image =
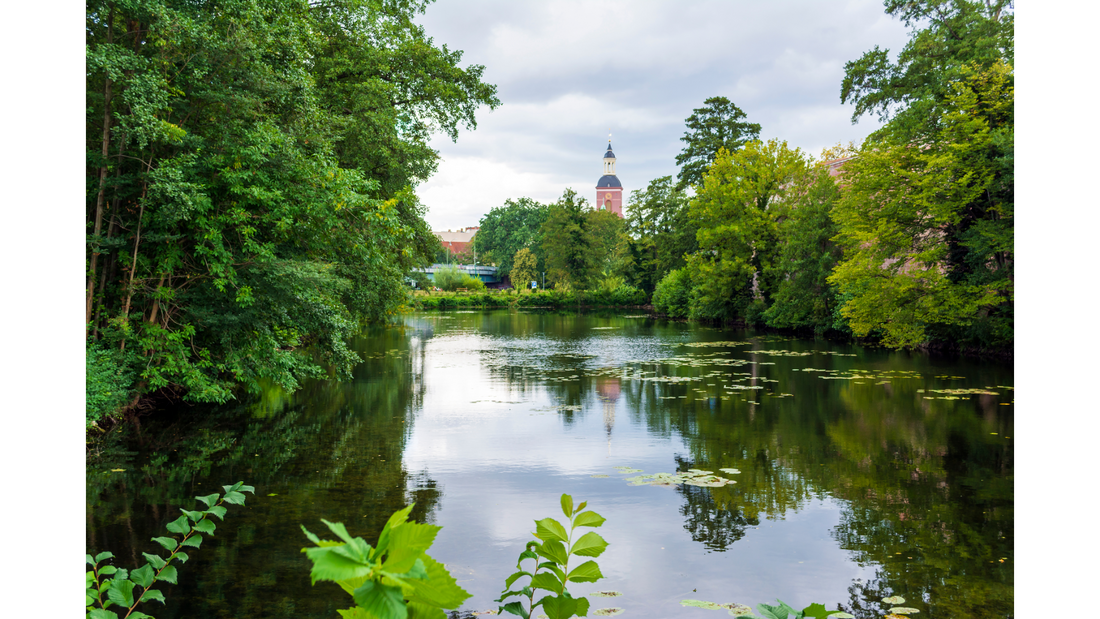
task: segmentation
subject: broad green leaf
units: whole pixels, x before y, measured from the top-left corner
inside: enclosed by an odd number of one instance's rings
[[[588,532],[578,539],[573,545],[570,551],[571,554],[582,556],[598,557],[603,553],[608,544],[603,538],[594,532]]]
[[[417,558],[413,566],[409,571],[399,575],[399,577],[408,580],[425,580],[429,577],[426,571],[426,566],[423,561],[424,560]]]
[[[88,619],[119,619],[118,615],[115,612],[103,609],[92,609],[87,616]]]
[[[94,572],[90,571],[86,571],[86,587],[93,587],[96,582],[96,578]]]
[[[243,482],[238,482],[232,485],[223,485],[223,489],[226,493],[231,492],[238,491],[243,484]]]
[[[577,608],[577,601],[569,597],[563,596],[547,596],[541,599],[539,603],[549,619],[568,619],[574,615]]]
[[[215,524],[209,519],[203,519],[196,523],[193,528],[197,531],[210,535],[213,535],[213,533],[216,528]]]
[[[544,518],[546,519],[536,521],[536,528],[535,537],[544,542],[554,540],[564,542],[568,542],[568,534],[562,525],[552,518]]]
[[[583,563],[568,573],[568,580],[575,582],[593,582],[604,577],[599,569],[598,564],[594,561],[590,560]]]
[[[531,596],[523,591],[507,591],[502,593],[501,597],[494,601],[502,602],[507,598],[515,596],[529,597]]]
[[[324,519],[320,519],[324,524],[345,543],[351,544],[354,539],[348,532],[343,524],[339,522],[330,522]]]
[[[592,511],[588,511],[579,514],[574,522],[574,528],[579,526],[598,527],[602,525],[605,521],[603,517]]]
[[[237,505],[244,505],[246,497],[242,493],[234,491],[225,493],[224,502]]]
[[[133,591],[136,584],[128,580],[113,579],[107,592],[108,598],[114,603],[128,608],[134,604]]]
[[[174,538],[166,537],[156,537],[151,540],[158,543],[166,549],[170,551],[175,550],[178,546],[178,542]]]
[[[186,535],[191,529],[187,516],[183,515],[174,521],[167,524],[166,527],[169,532]]]
[[[140,568],[131,571],[129,578],[134,582],[144,588],[148,588],[154,581],[154,570],[148,563]]]
[[[318,581],[326,580],[337,581],[352,579],[371,575],[372,567],[362,562],[354,561],[334,551],[334,547],[316,547],[304,549],[307,556],[313,563],[311,570],[311,580],[314,584]]]
[[[165,599],[163,594],[161,591],[153,589],[146,589],[141,598],[143,602],[148,602],[157,601],[165,605]]]
[[[193,522],[197,522],[201,520],[205,516],[206,512],[202,511],[196,511],[181,509],[181,512],[189,518]]]
[[[545,542],[537,551],[537,554],[559,564],[564,565],[568,563],[568,554],[566,550],[565,545],[560,542],[555,540]]]
[[[566,518],[570,518],[573,514],[573,500],[571,496],[567,494],[563,494],[561,497],[561,507],[564,514]]]
[[[409,570],[418,557],[432,545],[441,527],[432,525],[413,523],[406,523],[390,530],[389,547],[383,569],[397,573],[405,572]]]
[[[92,606],[95,602],[95,597],[91,594],[95,592],[93,590],[90,594],[86,592],[86,607],[88,606]]]
[[[236,489],[240,492],[247,492],[255,494],[255,489],[253,486],[242,484]]]
[[[302,525],[299,525],[303,532],[310,541],[319,546],[321,544],[321,540],[316,535],[312,533]]]
[[[155,578],[159,581],[165,581],[173,584],[177,584],[177,572],[175,566],[165,566]]]
[[[187,546],[192,547],[199,548],[201,544],[203,538],[199,535],[193,535],[185,539],[181,542],[181,546]]]
[[[102,578],[102,576],[108,576],[116,573],[118,568],[111,566],[105,566],[99,569],[99,574]]]
[[[86,563],[90,565],[95,566],[96,565],[96,561],[94,559],[90,554],[86,554]]]
[[[507,591],[515,581],[524,576],[531,576],[530,572],[523,571],[521,570],[514,573],[507,577],[505,586]]]
[[[155,619],[151,616],[146,614],[139,611],[133,611],[128,615],[128,619]]]
[[[562,569],[554,562],[547,561],[539,564],[536,569],[546,569],[553,573],[559,580],[565,582],[566,576]]]
[[[541,589],[560,594],[563,588],[563,584],[554,574],[547,572],[542,572],[534,575],[531,581],[531,585],[532,589]]]
[[[448,615],[441,609],[437,607],[417,602],[409,602],[407,606],[408,612],[408,619],[447,619]]]
[[[218,500],[220,495],[216,493],[210,495],[194,497],[198,500],[203,502],[209,507],[214,505]]]
[[[107,559],[114,558],[113,553],[109,551],[103,551],[105,552],[98,553],[95,557],[94,563],[97,564],[102,561]]]
[[[580,597],[582,598],[575,598],[576,604],[576,608],[574,612],[577,616],[583,617],[587,615],[589,608],[589,602],[586,598]]]
[[[152,565],[154,569],[160,569],[166,565],[165,560],[159,556],[147,553],[142,553],[148,563]]]
[[[528,613],[522,602],[511,602],[506,604],[498,609],[498,614],[502,614],[506,612],[522,617],[524,619],[529,619]]]
[[[186,553],[182,552],[176,552],[171,555],[170,559],[176,559],[181,563],[185,563],[190,558]]]
[[[406,619],[408,614],[401,588],[384,585],[368,580],[354,592],[353,596],[357,604],[369,613],[378,619]]]
[[[807,618],[812,617],[815,619],[826,619],[829,613],[825,606],[817,603],[812,603],[801,611],[803,616]]]
[[[520,554],[517,563],[517,569],[521,568],[522,561],[526,559],[531,559],[538,560],[538,556],[536,552],[530,550],[526,550]],[[536,549],[540,546],[536,544]]]
[[[389,549],[389,541],[392,531],[406,523],[409,514],[412,510],[415,504],[414,503],[401,510],[399,510],[391,515],[379,536],[375,554],[380,555]]]
[[[766,619],[787,619],[792,615],[800,616],[800,614],[791,607],[780,600],[776,600],[779,605],[772,606],[762,603],[757,606]]]
[[[587,503],[586,501],[582,502],[576,507],[574,509],[573,515],[575,515],[580,512],[586,507]]]
[[[212,514],[216,516],[221,520],[224,520],[225,515],[228,509],[223,506],[217,505],[209,508],[207,511],[208,514]]]
[[[455,609],[464,601],[469,598],[470,594],[460,587],[455,580],[448,572],[443,564],[437,562],[425,553],[420,558],[424,563],[428,576],[427,580],[410,581],[414,592],[409,601],[415,601],[444,608]]]
[[[345,619],[376,619],[363,609],[358,607],[354,607],[349,609],[338,609],[337,611],[339,615]]]

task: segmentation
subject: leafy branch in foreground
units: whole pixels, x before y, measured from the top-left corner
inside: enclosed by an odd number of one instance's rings
[[[549,619],[567,619],[573,616],[587,616],[590,602],[585,598],[573,598],[566,589],[567,582],[594,582],[603,577],[595,560],[586,561],[570,571],[568,565],[570,556],[597,557],[607,548],[607,542],[595,532],[586,532],[574,542],[573,535],[577,527],[600,527],[606,520],[594,511],[583,511],[587,504],[583,502],[574,509],[572,496],[563,493],[560,505],[570,525],[568,532],[562,524],[551,518],[536,521],[535,537],[543,542],[529,542],[517,561],[517,571],[506,579],[506,589],[497,601],[502,602],[513,595],[527,597],[528,605],[525,609],[522,601],[509,602],[500,607],[498,612],[507,612],[529,619],[537,606],[541,606]],[[530,582],[519,590],[510,589],[516,581],[525,576],[530,578]],[[536,564],[533,572],[524,571],[521,564],[526,560],[534,560]],[[534,597],[537,589],[544,589],[555,595],[547,595],[535,602]]]
[[[356,607],[337,611],[346,619],[446,619],[444,608],[455,609],[471,595],[459,586],[443,564],[437,562],[425,553],[442,527],[406,521],[414,503],[392,515],[384,527],[375,546],[368,545],[362,537],[351,537],[342,523],[323,522],[341,541],[322,540],[303,527],[303,532],[317,547],[301,549],[312,562],[311,582],[334,581],[355,599]]]
[[[164,593],[151,588],[157,580],[177,584],[177,571],[172,561],[186,562],[189,556],[183,551],[184,547],[200,548],[203,533],[213,536],[216,524],[207,516],[214,515],[223,521],[227,510],[223,503],[241,505],[245,503],[244,491],[254,493],[254,487],[239,483],[223,486],[226,495],[213,494],[195,497],[209,508],[198,511],[182,509],[183,515],[167,525],[168,531],[181,537],[157,537],[151,538],[171,553],[167,559],[155,554],[142,553],[147,563],[138,569],[130,570],[99,564],[114,557],[112,552],[101,552],[94,557],[86,554],[86,562],[93,567],[86,574],[86,606],[88,619],[119,619],[119,615],[109,607],[116,605],[126,609],[123,619],[153,619],[150,615],[134,610],[139,603],[153,601],[164,603]]]

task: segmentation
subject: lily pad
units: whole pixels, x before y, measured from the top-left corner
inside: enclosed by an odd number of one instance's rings
[[[733,603],[729,603],[720,605],[730,610],[729,614],[735,617],[746,616],[752,616],[753,612],[751,607],[743,604]]]
[[[882,602],[889,604],[902,604],[906,601],[903,597],[899,596],[893,596],[889,597],[883,598]]]
[[[589,477],[596,478],[609,478],[609,475],[605,474],[594,474]]]
[[[723,608],[722,605],[712,602],[688,599],[686,600],[681,600],[681,605],[687,607],[696,607],[711,610],[718,610]]]
[[[640,473],[644,471],[640,469],[627,468],[626,468],[618,470],[620,474],[625,474]]]
[[[591,593],[586,594],[586,597],[618,597],[623,595],[622,592],[608,590],[610,591],[599,591]]]
[[[919,610],[914,608],[908,607],[893,607],[889,609],[889,613],[903,614],[901,615],[915,614],[920,612]]]
[[[855,619],[854,615],[844,612],[837,612],[835,613],[831,613],[827,615],[827,619]]]
[[[608,608],[598,609],[591,612],[592,615],[599,616],[614,616],[622,614],[625,610],[622,608],[610,607],[612,608]]]
[[[740,470],[733,468],[721,468],[718,470],[729,474],[740,474]]]

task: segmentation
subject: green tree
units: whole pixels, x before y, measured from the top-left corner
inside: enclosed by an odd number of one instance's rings
[[[549,212],[549,207],[529,198],[523,197],[514,201],[510,199],[506,200],[503,206],[493,208],[480,220],[479,229],[474,239],[474,245],[485,262],[487,256],[497,265],[499,274],[503,277],[510,274],[513,258],[520,249],[529,248],[538,260],[541,252],[539,231]]]
[[[726,320],[744,317],[753,299],[760,299],[767,307],[778,284],[778,220],[787,210],[785,199],[795,179],[806,172],[807,163],[800,149],[790,149],[787,144],[773,139],[767,142],[751,141],[740,151],[732,153],[723,149],[704,177],[704,182],[690,206],[691,217],[698,229],[699,250],[688,258],[688,269],[694,286],[692,316]]]
[[[537,281],[538,274],[536,258],[531,250],[525,247],[516,252],[513,262],[513,267],[511,273],[511,279],[513,287],[518,290],[525,290],[529,289],[532,281]]]
[[[583,289],[588,286],[597,265],[592,249],[592,238],[588,231],[589,223],[587,201],[571,189],[566,189],[561,198],[549,206],[548,216],[540,228],[542,250],[545,257],[545,267],[550,280],[557,286],[570,289]]]
[[[844,177],[847,187],[834,212],[844,256],[830,279],[848,299],[841,311],[858,337],[880,331],[887,346],[915,347],[931,339],[944,339],[985,346],[1004,346],[1013,340],[1013,76],[1011,66],[1000,62],[984,69],[976,66],[964,72],[941,107],[943,112],[930,132],[914,136],[910,126],[889,124],[866,141],[858,157],[845,168]]]
[[[688,130],[680,139],[687,144],[676,158],[676,164],[681,167],[678,178],[677,188],[682,190],[689,186],[697,186],[702,184],[704,174],[723,148],[732,153],[740,149],[749,141],[758,139],[761,128],[759,124],[745,122],[746,114],[737,106],[724,97],[718,96],[705,99],[704,107],[695,109],[685,122]]]
[[[894,62],[889,59],[889,50],[876,47],[857,60],[846,63],[840,101],[854,104],[853,123],[864,114],[876,113],[883,119],[895,118],[900,124],[912,127],[934,121],[937,116],[932,110],[952,94],[951,84],[959,78],[959,72],[973,65],[986,68],[997,62],[1012,64],[1014,57],[1014,20],[1011,0],[885,0],[884,5],[887,13],[900,19],[913,30],[913,35]]]
[[[626,207],[626,220],[631,237],[630,248],[636,267],[632,283],[650,294],[654,291],[658,282],[674,269],[682,268],[686,263],[684,257],[697,249],[696,228],[688,213],[688,198],[684,192],[676,188],[670,175],[650,181],[646,189],[632,191]]]
[[[404,160],[408,175],[373,163],[371,157],[386,157],[380,143],[418,148],[416,123],[454,135],[456,122],[470,126],[474,109],[496,101],[476,66],[463,73],[453,52],[427,50],[431,43],[407,19],[424,4],[336,2],[312,5],[301,0],[278,0],[261,4],[230,0],[213,11],[204,5],[145,0],[120,4],[99,0],[87,4],[87,315],[90,343],[139,353],[127,369],[135,375],[134,394],[172,387],[194,401],[226,401],[240,383],[255,389],[267,379],[293,391],[304,378],[326,374],[328,364],[345,377],[358,358],[344,343],[362,321],[386,319],[405,301],[404,274],[431,256],[423,210],[408,187],[430,170]],[[335,65],[363,78],[361,90],[392,88],[389,104],[366,105],[337,76]],[[354,142],[370,126],[378,130],[378,143]]]
[[[777,287],[771,304],[763,314],[768,326],[783,328],[813,328],[817,333],[832,328],[837,304],[835,288],[826,281],[840,257],[840,250],[833,241],[838,229],[830,216],[839,195],[839,187],[824,166],[815,166],[805,174],[797,177],[788,194],[789,214],[779,225],[780,250],[776,267],[778,276]]]

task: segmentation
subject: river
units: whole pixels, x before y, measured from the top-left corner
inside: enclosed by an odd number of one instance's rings
[[[179,568],[179,584],[162,586],[168,602],[140,609],[157,617],[332,618],[352,601],[335,583],[310,584],[302,526],[327,533],[320,519],[338,521],[373,543],[390,513],[415,500],[413,519],[443,526],[429,554],[446,565],[471,596],[456,615],[467,618],[492,608],[539,518],[560,517],[559,496],[566,492],[608,519],[598,531],[610,544],[598,561],[605,579],[570,587],[575,596],[602,589],[622,592],[617,598],[590,598],[592,608],[621,607],[623,619],[670,617],[714,619],[727,613],[680,605],[686,599],[751,605],[782,600],[799,609],[815,601],[868,619],[886,614],[885,596],[899,595],[924,618],[1013,616],[1013,364],[944,357],[659,320],[644,314],[477,311],[410,314],[397,325],[369,329],[350,344],[364,358],[351,381],[314,380],[290,396],[272,386],[257,397],[218,407],[180,404],[145,419],[141,427],[94,450],[88,457],[87,551],[112,550],[121,566],[136,567],[142,553],[162,550],[151,539],[200,496],[240,480],[257,488]],[[682,484],[650,485],[644,476],[690,469],[711,471],[736,483],[715,487]]]

